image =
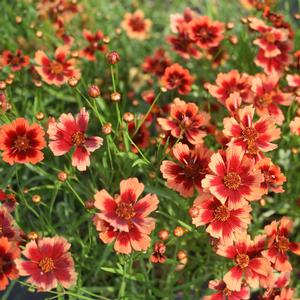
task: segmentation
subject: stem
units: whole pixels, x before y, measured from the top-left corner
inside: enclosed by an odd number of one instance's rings
[[[74,189],[68,180],[67,182],[66,182],[68,186],[73,193],[83,206],[85,206],[84,202],[78,194]]]
[[[126,282],[127,266],[127,260],[125,260],[123,267],[123,272],[122,279],[119,291],[118,299],[122,300],[123,299],[125,298]]]

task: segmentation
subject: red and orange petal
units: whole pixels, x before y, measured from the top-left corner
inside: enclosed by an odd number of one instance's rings
[[[25,118],[19,118],[9,124],[2,125],[0,128],[0,150],[3,150],[2,157],[3,160],[11,165],[15,163],[30,163],[35,164],[43,160],[44,158],[43,152],[41,150],[46,146],[46,142],[44,137],[45,133],[38,123],[34,123],[30,126],[29,123]]]
[[[295,135],[300,135],[300,117],[295,117],[290,123],[289,125],[291,133]]]

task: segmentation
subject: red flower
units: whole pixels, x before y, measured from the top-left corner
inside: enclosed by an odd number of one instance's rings
[[[29,163],[35,164],[45,159],[42,150],[46,146],[46,142],[44,138],[44,131],[39,124],[35,123],[34,122],[31,126],[25,118],[19,118],[9,124],[2,125],[0,128],[0,150],[3,150],[2,156],[2,160],[12,165],[15,163],[22,163],[20,164]]]
[[[169,90],[177,89],[179,94],[183,94],[182,95],[190,93],[191,89],[191,87],[194,81],[188,70],[184,68],[180,65],[176,63],[166,68],[164,74],[161,79],[161,82],[162,86]]]
[[[23,54],[21,50],[16,50],[16,54],[15,55],[9,51],[3,51],[2,56],[2,62],[3,66],[8,66],[10,67],[12,71],[18,71],[30,64],[30,60],[29,56]]]
[[[103,43],[104,33],[103,35],[102,31],[98,31],[94,34],[93,34],[88,30],[84,29],[83,31],[83,35],[85,39],[89,42],[89,45],[82,50],[80,52],[80,56],[84,57],[88,60],[90,61],[94,61],[96,60],[96,56],[95,55],[97,51],[104,52],[108,51],[107,50],[107,46]]]
[[[276,149],[278,145],[271,143],[271,142],[280,138],[280,129],[275,127],[275,119],[267,115],[260,118],[257,122],[253,123],[253,119],[255,110],[252,106],[246,106],[238,111],[238,116],[235,118],[225,118],[223,121],[224,127],[223,134],[231,138],[231,140],[227,145],[230,147],[234,145],[241,146],[246,153],[257,157],[260,153],[260,151],[267,152]]]
[[[28,283],[32,284],[40,290],[44,291],[48,291],[55,288],[59,285],[61,285],[65,288],[69,288],[76,283],[77,275],[74,268],[74,262],[69,250],[71,246],[64,237],[55,236],[51,238],[44,238],[32,241],[26,244],[26,246],[22,253],[28,260],[19,259],[16,261],[17,267],[21,276],[30,276],[27,280]]]
[[[1,188],[0,191],[0,201],[2,202],[2,206],[7,209],[10,213],[15,210],[15,209],[17,202],[16,198],[14,194],[6,194]]]
[[[228,289],[235,291],[240,291],[242,287],[243,278],[247,284],[253,288],[257,288],[260,284],[264,286],[269,283],[268,278],[272,277],[272,269],[267,259],[259,256],[256,252],[254,247],[254,243],[246,233],[236,235],[236,240],[233,245],[219,245],[218,247],[217,254],[231,259],[236,264],[225,275],[223,279],[226,284]]]
[[[187,7],[185,9],[183,14],[175,13],[177,14],[171,14],[170,17],[170,27],[172,32],[174,33],[178,33],[179,29],[179,27],[183,24],[187,24],[193,20],[193,18],[197,16],[197,14],[191,9]]]
[[[99,209],[100,213],[96,214],[96,218],[94,221],[100,233],[99,238],[105,243],[112,243],[115,239],[114,247],[115,251],[126,254],[132,253],[132,250],[139,251],[147,250],[151,240],[149,235],[155,227],[155,220],[149,216],[150,213],[156,210],[159,202],[156,195],[147,194],[146,196],[139,200],[138,199],[144,189],[144,185],[137,180],[137,178],[128,178],[130,179],[120,181],[120,194],[115,198],[111,197],[104,189],[95,193],[95,207]]]
[[[286,81],[287,79],[288,86],[295,88],[296,88],[300,87],[300,76],[296,74],[290,74],[286,76]]]
[[[0,226],[1,230],[0,233],[0,237],[5,237],[9,239],[7,240],[13,241],[11,240],[18,241],[20,238],[20,230],[14,225],[15,221],[14,219],[8,210],[4,207],[0,207]]]
[[[20,257],[20,251],[16,244],[12,242],[8,242],[10,241],[5,237],[1,237],[0,240],[0,259],[1,263],[0,274],[0,291],[5,290],[9,283],[9,279],[12,280],[16,279],[20,276],[16,267],[15,260]]]
[[[211,20],[208,16],[199,16],[191,21],[188,25],[189,26],[188,31],[190,39],[194,41],[200,49],[206,49],[219,46],[220,42],[224,39],[224,24],[220,22],[215,22]]]
[[[223,280],[212,280],[210,281],[209,282],[209,288],[213,290],[216,290],[217,292],[209,296],[205,296],[202,300],[227,300],[225,299],[232,300],[245,300],[250,299],[250,288],[243,284],[240,291],[235,291],[228,289],[227,285],[226,284]]]
[[[201,180],[204,178],[208,171],[208,164],[211,156],[213,152],[206,148],[202,145],[196,145],[194,150],[191,150],[187,144],[177,143],[174,147],[172,152],[176,162],[165,160],[162,163],[160,169],[164,178],[167,179],[167,183],[168,187],[180,193],[181,196],[186,197],[190,197],[194,195],[194,190],[202,191]]]
[[[292,267],[289,261],[287,254],[288,251],[291,251],[296,254],[300,256],[300,243],[290,242],[289,237],[288,237],[291,231],[293,226],[293,221],[286,217],[284,217],[278,222],[274,221],[269,225],[265,226],[265,231],[269,240],[268,241],[268,249],[262,252],[262,255],[268,259],[274,266],[276,270],[284,272],[288,272],[292,270]]]
[[[193,103],[187,103],[183,101],[176,97],[170,107],[170,118],[157,118],[158,123],[164,131],[170,131],[171,135],[176,138],[184,138],[190,143],[194,145],[201,143],[203,143],[203,139],[206,135],[205,131],[201,130],[201,127],[205,126],[208,124],[210,117],[207,113],[203,112],[199,112],[197,105]]]
[[[148,38],[151,28],[152,24],[151,20],[147,19],[144,18],[144,13],[140,10],[138,10],[133,13],[126,13],[122,22],[121,23],[122,28],[126,31],[127,36],[132,39],[144,40]]]
[[[83,107],[75,119],[71,113],[61,115],[58,122],[54,121],[50,123],[47,132],[51,141],[50,140],[49,146],[55,156],[60,156],[65,154],[75,147],[75,150],[72,157],[72,166],[76,167],[80,171],[85,171],[90,164],[90,154],[101,147],[103,140],[102,138],[96,136],[86,137],[85,134],[87,127],[89,119],[89,115]]]
[[[65,84],[68,80],[68,79],[73,77],[79,80],[80,76],[80,71],[75,68],[75,60],[68,57],[70,52],[69,47],[62,46],[57,48],[55,52],[55,56],[54,60],[50,60],[47,56],[43,51],[39,50],[35,53],[35,62],[39,65],[35,67],[36,70],[41,77],[43,81],[51,85],[53,84],[59,86]]]
[[[253,159],[247,157],[241,147],[237,146],[233,146],[228,148],[225,153],[219,151],[219,152],[212,155],[209,167],[211,174],[208,174],[202,181],[202,186],[205,191],[208,191],[214,195],[223,204],[225,204],[227,200],[230,207],[235,207],[246,200],[251,201],[260,199],[261,195],[260,185],[263,180],[263,176],[259,170],[255,170],[254,167],[255,163]]]
[[[251,222],[251,214],[250,214],[252,210],[250,205],[246,203],[242,203],[238,204],[233,208],[228,206],[226,201],[224,205],[220,201],[209,194],[200,194],[196,199],[193,204],[193,208],[197,209],[198,215],[192,218],[192,223],[196,225],[196,227],[207,225],[206,231],[213,237],[221,240],[222,243],[229,244],[233,242],[234,238],[234,234],[245,231]]]
[[[150,257],[150,261],[153,263],[164,263],[166,260],[166,256],[164,254],[166,250],[166,247],[163,242],[155,242],[154,246],[153,247],[153,252]]]
[[[300,135],[300,117],[295,117],[290,123],[289,125],[291,133],[296,135]]]

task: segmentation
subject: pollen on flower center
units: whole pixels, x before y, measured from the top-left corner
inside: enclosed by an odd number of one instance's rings
[[[266,106],[272,103],[272,95],[268,93],[265,94],[261,97],[259,102],[263,105]]]
[[[82,145],[83,143],[84,145],[85,139],[84,133],[83,133],[79,131],[75,132],[72,136],[72,142],[78,146]]]
[[[223,295],[228,296],[230,296],[232,293],[233,292],[226,287],[223,291]]]
[[[120,202],[117,207],[115,212],[118,216],[127,220],[129,220],[135,215],[135,211],[133,206],[131,204],[123,202]]]
[[[277,243],[278,248],[282,251],[285,252],[289,250],[289,244],[290,244],[289,240],[285,237],[280,237]]]
[[[258,134],[255,128],[246,127],[242,132],[242,137],[243,135],[244,139],[252,141],[256,140],[258,136]]]
[[[232,190],[237,190],[239,187],[241,183],[241,179],[239,175],[235,172],[230,172],[226,174],[223,179],[224,185],[228,188]]]
[[[276,39],[275,38],[274,34],[270,32],[267,32],[264,37],[265,37],[266,40],[270,43],[274,43]]]
[[[250,260],[249,256],[246,254],[238,254],[235,259],[236,263],[242,268],[247,268],[249,264]]]
[[[16,140],[14,142],[14,148],[16,148],[18,152],[25,151],[29,149],[30,147],[30,143],[29,139],[25,136],[17,136]]]
[[[51,63],[51,68],[52,72],[56,74],[60,74],[62,73],[64,69],[62,64],[58,62],[55,62]]]
[[[46,273],[51,271],[55,268],[53,259],[49,257],[45,257],[41,259],[38,264],[39,268],[41,269],[43,273]]]
[[[223,221],[223,222],[227,220],[230,216],[230,212],[229,211],[225,206],[221,205],[217,207],[214,211],[214,217],[216,220]]]

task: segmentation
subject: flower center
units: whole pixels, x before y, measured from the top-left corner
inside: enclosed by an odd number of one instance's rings
[[[224,205],[221,205],[217,207],[214,211],[214,217],[215,219],[223,222],[227,220],[230,216],[230,212],[229,211]]]
[[[62,64],[58,62],[52,62],[51,65],[51,69],[54,74],[59,74],[63,73],[64,68]]]
[[[246,254],[238,254],[235,259],[236,263],[242,268],[247,268],[249,264],[250,260],[249,256]]]
[[[136,18],[131,18],[129,22],[130,25],[133,31],[141,32],[144,31],[145,27],[144,21],[143,19],[139,17],[134,17]]]
[[[43,273],[46,273],[51,271],[55,268],[53,259],[49,257],[45,257],[41,259],[38,264],[39,268],[41,269]]]
[[[230,172],[226,174],[223,179],[224,185],[229,189],[233,190],[237,190],[239,187],[241,183],[241,179],[239,175],[235,172]]]
[[[30,147],[30,142],[28,138],[24,135],[25,136],[17,136],[16,140],[14,142],[14,148],[16,148],[18,152],[25,151],[29,149]]]
[[[83,133],[79,131],[75,132],[72,136],[72,140],[73,144],[77,144],[75,145],[80,146],[84,144],[85,142],[85,138],[84,133]]]
[[[270,43],[274,43],[276,39],[275,38],[274,34],[270,32],[267,32],[264,36],[266,40]]]
[[[120,217],[126,220],[130,220],[135,214],[135,212],[134,208],[131,204],[124,202],[120,202],[117,207],[115,213]]]
[[[279,237],[279,239],[277,243],[278,248],[282,251],[285,252],[289,250],[289,244],[290,244],[289,240],[285,237]]]
[[[266,93],[260,98],[259,102],[262,104],[260,105],[267,106],[273,102],[272,95],[270,93]]]
[[[255,128],[246,127],[242,132],[242,137],[243,135],[244,139],[249,140],[253,140],[253,141],[257,139],[258,135],[258,133]]]
[[[231,290],[230,290],[226,287],[223,291],[223,295],[227,296],[231,296],[232,292]]]

